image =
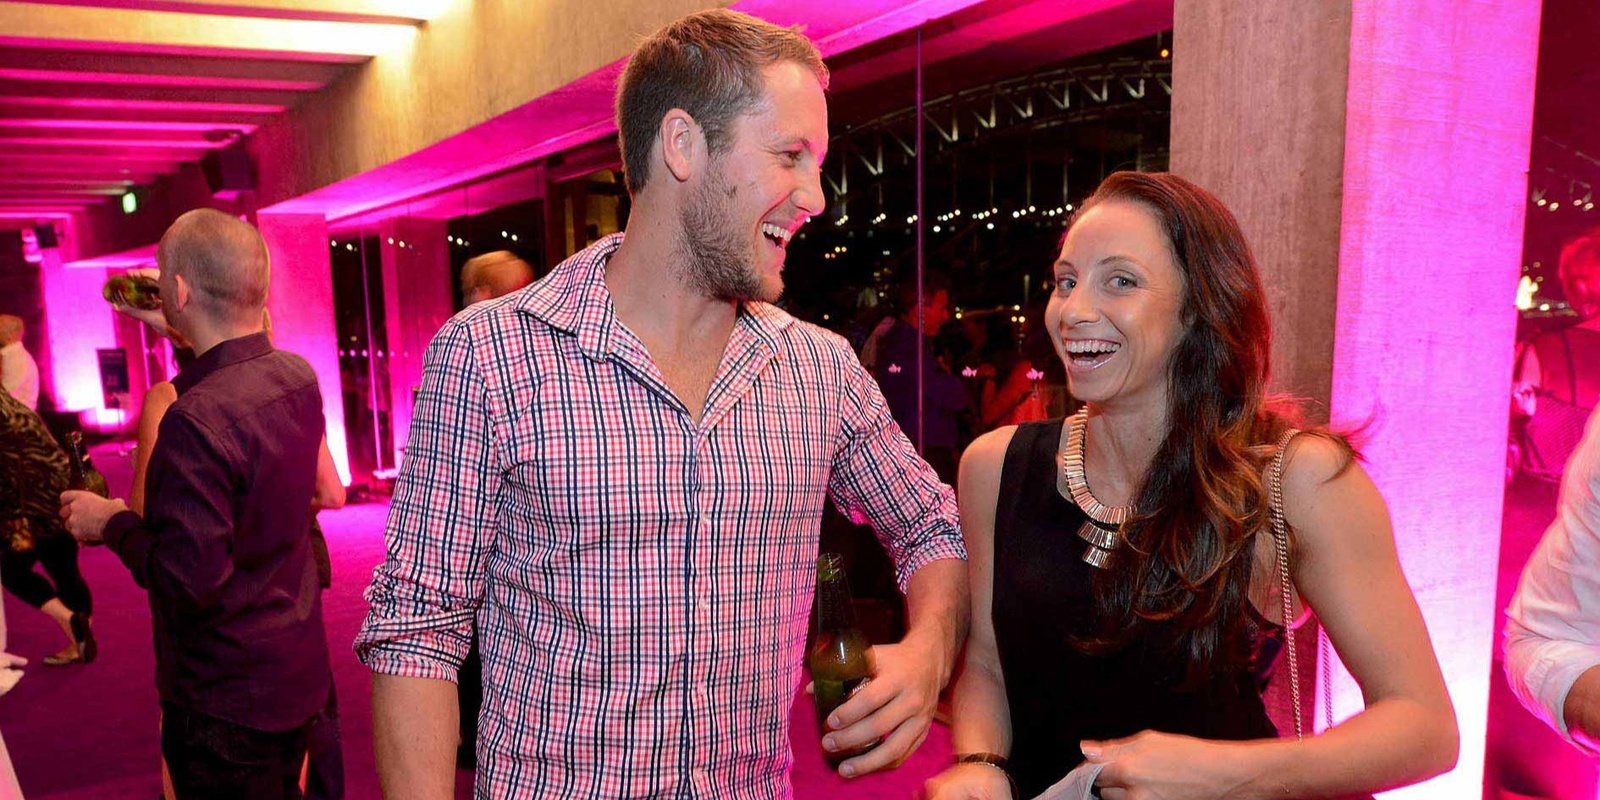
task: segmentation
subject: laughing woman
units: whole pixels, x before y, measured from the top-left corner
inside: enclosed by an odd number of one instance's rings
[[[964,455],[959,483],[972,590],[973,628],[954,698],[956,765],[928,783],[932,799],[1033,797],[1087,759],[1105,765],[1096,782],[1104,799],[1333,798],[1414,783],[1452,767],[1459,743],[1453,710],[1418,607],[1400,568],[1385,504],[1344,438],[1321,430],[1290,438],[1291,420],[1268,404],[1269,320],[1261,279],[1234,216],[1210,193],[1174,175],[1121,172],[1110,176],[1078,213],[1063,239],[1045,322],[1083,410],[1072,417],[1000,429],[977,440]],[[1315,611],[1364,694],[1366,710],[1321,735],[1281,739],[1263,707],[1258,680],[1282,638],[1286,605],[1295,619],[1306,605]],[[1287,570],[1282,571],[1270,510],[1277,506],[1286,520]],[[1281,506],[1273,505],[1270,475],[1281,449]]]

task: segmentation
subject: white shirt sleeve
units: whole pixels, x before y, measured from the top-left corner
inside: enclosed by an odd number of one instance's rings
[[[1596,750],[1573,740],[1563,714],[1566,697],[1580,674],[1600,664],[1600,410],[1590,416],[1584,439],[1569,461],[1564,475],[1557,517],[1529,560],[1507,612],[1505,636],[1505,666],[1509,684],[1523,705],[1585,753],[1600,755]]]

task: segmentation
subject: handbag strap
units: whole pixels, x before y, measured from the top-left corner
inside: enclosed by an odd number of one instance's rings
[[[1280,437],[1269,471],[1268,479],[1269,497],[1269,515],[1277,558],[1277,569],[1279,573],[1285,648],[1287,652],[1287,665],[1290,675],[1290,689],[1296,740],[1304,739],[1298,658],[1293,623],[1293,586],[1290,573],[1288,525],[1285,520],[1282,481],[1286,451],[1290,440],[1299,433],[1299,429],[1290,429]]]

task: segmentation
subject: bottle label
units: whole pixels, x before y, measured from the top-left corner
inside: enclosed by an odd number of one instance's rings
[[[818,714],[819,726],[825,727],[827,717],[870,680],[870,677],[864,677],[842,680],[813,678],[815,699]]]

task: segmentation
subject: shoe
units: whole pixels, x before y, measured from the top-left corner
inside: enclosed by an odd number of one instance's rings
[[[74,646],[70,646],[41,659],[44,666],[53,667],[67,666],[84,660],[79,649]]]
[[[71,616],[70,627],[82,662],[86,664],[94,662],[97,657],[97,643],[94,636],[88,615],[76,612]]]

